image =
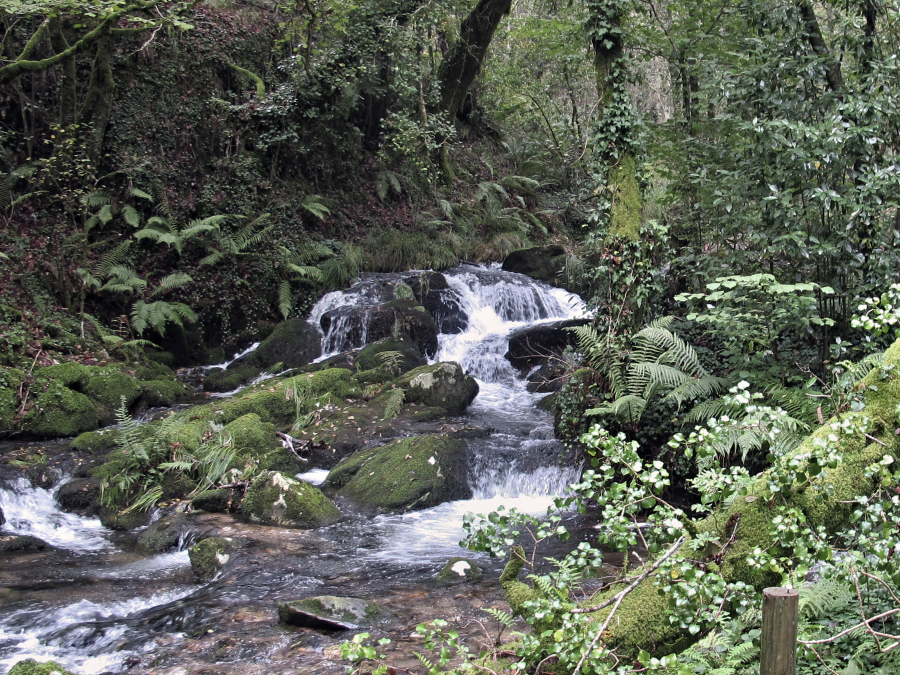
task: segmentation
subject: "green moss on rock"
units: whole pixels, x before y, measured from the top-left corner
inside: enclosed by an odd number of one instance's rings
[[[193,509],[219,513],[226,513],[232,511],[239,502],[240,497],[235,490],[230,489],[205,490],[194,496],[191,501],[191,505]]]
[[[50,379],[58,381],[66,386],[77,389],[85,385],[88,381],[90,376],[90,372],[89,368],[76,362],[65,362],[37,369],[34,374],[37,379]]]
[[[304,319],[290,319],[277,325],[271,333],[250,356],[250,360],[256,365],[264,368],[276,363],[281,363],[288,368],[292,368],[304,366],[310,363],[321,354],[320,336],[317,328]]]
[[[94,403],[85,395],[70,389],[60,382],[55,380],[44,383],[46,389],[38,394],[31,409],[27,412],[21,421],[21,429],[34,435],[46,437],[60,437],[75,436],[98,427],[100,422],[100,415]]]
[[[121,531],[131,530],[148,524],[150,517],[149,513],[134,511],[123,513],[113,508],[105,507],[100,510],[99,517],[102,525],[112,530]]]
[[[262,457],[259,462],[259,469],[262,471],[275,471],[287,473],[292,475],[306,470],[308,464],[301,461],[297,455],[293,453],[288,449],[283,447],[278,447]]]
[[[76,675],[65,669],[56,663],[51,661],[40,663],[32,659],[27,659],[17,663],[8,671],[7,675]]]
[[[341,520],[340,511],[315,487],[286,474],[274,471],[270,471],[259,476],[247,490],[241,510],[254,522],[285,527],[310,528],[326,526]]]
[[[124,397],[126,407],[130,408],[140,396],[142,391],[141,383],[134,378],[120,371],[109,369],[104,369],[93,373],[84,388],[84,393],[103,407],[110,420],[113,413],[121,404]]]
[[[229,392],[233,391],[239,387],[248,383],[264,371],[260,366],[248,365],[231,369],[223,369],[219,368],[209,371],[203,382],[203,390],[211,392]]]
[[[175,375],[171,368],[164,364],[151,361],[147,363],[139,366],[135,370],[135,377],[141,381],[166,380],[173,380]]]
[[[475,563],[467,558],[459,557],[454,557],[440,570],[436,577],[439,582],[446,584],[455,584],[463,582],[472,582],[481,580],[483,577],[483,573],[480,567]]]
[[[73,439],[70,444],[70,448],[81,452],[98,453],[115,448],[116,446],[116,440],[119,436],[120,432],[114,429],[103,429],[103,430],[84,432]]]
[[[189,395],[187,388],[179,382],[172,380],[150,380],[142,383],[142,400],[143,404],[149,407],[166,407],[187,399]]]
[[[231,538],[210,537],[190,547],[188,552],[192,570],[197,580],[203,583],[212,580],[223,566],[228,562],[231,556],[228,551],[233,547]]]
[[[380,447],[358,451],[340,463],[327,477],[326,485],[340,489],[338,494],[365,509],[403,512],[431,507],[450,500],[466,498],[472,494],[466,480],[465,441],[443,436],[424,435],[395,441]]]
[[[17,369],[12,368],[0,367],[0,431],[9,431],[15,428],[15,417],[18,411],[19,403],[17,396],[18,389],[25,376],[23,372]]]
[[[362,371],[381,368],[383,364],[379,354],[386,352],[399,352],[401,356],[399,365],[401,373],[426,364],[426,360],[415,343],[409,340],[389,338],[367,345],[359,352],[356,358],[357,367]]]
[[[316,620],[333,621],[363,627],[369,626],[389,620],[392,616],[387,610],[376,603],[352,597],[321,596],[307,598],[283,603],[278,606],[279,620],[283,623],[323,629],[325,625],[317,625]]]
[[[267,422],[263,422],[256,413],[248,413],[229,423],[223,429],[223,435],[230,438],[234,447],[242,456],[257,457],[267,454],[275,447],[277,440],[274,424]]]

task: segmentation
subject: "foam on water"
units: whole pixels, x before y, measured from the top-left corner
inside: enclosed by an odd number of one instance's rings
[[[102,526],[99,520],[62,512],[54,498],[54,493],[46,489],[33,487],[25,478],[18,478],[12,489],[0,489],[0,506],[7,521],[0,529],[8,533],[34,536],[53,546],[75,552],[91,552],[112,548],[106,537],[111,532]]]

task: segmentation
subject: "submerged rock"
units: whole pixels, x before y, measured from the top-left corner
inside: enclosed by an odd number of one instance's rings
[[[283,603],[278,606],[279,621],[286,624],[321,630],[352,630],[388,621],[391,617],[390,613],[381,606],[375,603],[352,597],[317,596]]]
[[[275,471],[270,471],[259,476],[247,490],[242,506],[242,511],[254,522],[285,527],[308,528],[327,526],[339,521],[342,517],[340,511],[315,487],[286,474]]]
[[[428,508],[451,500],[468,498],[472,495],[466,479],[466,445],[463,440],[441,436],[428,435],[397,440],[380,447],[358,451],[343,461],[329,473],[325,484],[331,487],[340,488],[338,494],[362,508],[384,512],[403,512]]]
[[[479,388],[475,379],[465,374],[459,364],[452,362],[443,362],[416,368],[395,380],[395,384],[405,390],[407,402],[419,403],[432,407],[442,407],[452,415],[461,415],[478,394]]]
[[[442,583],[453,584],[464,582],[471,582],[481,580],[483,576],[482,571],[479,566],[469,559],[461,557],[455,557],[450,560],[441,570],[437,575],[437,580]]]
[[[191,547],[188,552],[192,570],[197,580],[204,583],[213,579],[219,571],[231,558],[230,552],[233,542],[232,538],[210,537],[199,542]]]

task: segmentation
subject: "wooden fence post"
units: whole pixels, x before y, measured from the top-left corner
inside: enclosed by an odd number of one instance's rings
[[[777,587],[763,589],[763,594],[760,675],[796,675],[796,654],[798,623],[799,591]]]

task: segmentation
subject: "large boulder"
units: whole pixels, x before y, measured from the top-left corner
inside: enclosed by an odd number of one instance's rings
[[[459,364],[451,361],[417,367],[395,380],[396,386],[403,388],[407,402],[423,404],[427,406],[444,408],[452,415],[461,415],[478,394],[479,388],[474,378],[465,374]]]
[[[502,269],[506,271],[518,273],[559,286],[563,286],[565,281],[566,256],[564,248],[560,245],[549,245],[515,250],[510,253],[503,262]]]
[[[138,380],[118,370],[110,368],[93,371],[90,378],[82,391],[100,406],[102,423],[109,424],[115,420],[115,412],[121,405],[124,399],[125,407],[129,410],[142,394],[142,386]]]
[[[59,437],[76,436],[83,432],[95,429],[100,425],[101,412],[87,396],[69,388],[59,380],[39,380],[33,383],[31,391],[34,402],[21,420],[20,427],[25,432],[42,437]]]
[[[263,524],[306,529],[331,525],[341,519],[341,513],[316,487],[283,473],[272,471],[259,475],[247,491],[241,508],[251,521]]]
[[[249,383],[255,378],[262,373],[264,369],[262,367],[253,365],[244,365],[232,369],[214,368],[208,371],[203,381],[203,390],[209,392],[224,393],[231,392]]]
[[[472,494],[466,479],[466,445],[463,440],[441,436],[425,435],[393,441],[383,446],[359,451],[344,460],[330,472],[326,480],[327,487],[339,488],[338,494],[363,509],[381,512],[404,512],[432,507],[447,501],[469,498]]]
[[[587,324],[588,320],[574,319],[524,328],[514,333],[510,338],[506,358],[529,382],[528,387],[530,391],[543,392],[557,391],[561,388],[562,377],[568,369],[564,361],[563,354],[567,347],[577,347],[577,336],[568,328]]]
[[[315,325],[303,319],[289,319],[277,325],[270,335],[260,345],[255,351],[246,357],[229,365],[232,370],[242,366],[253,365],[263,368],[279,363],[285,368],[293,368],[305,366],[321,355],[321,337]]]
[[[426,364],[427,362],[414,342],[407,339],[396,339],[391,336],[377,342],[370,343],[359,352],[356,358],[357,367],[359,371],[365,371],[384,368],[384,361],[378,356],[385,352],[397,352],[400,356],[397,365],[401,373]]]

